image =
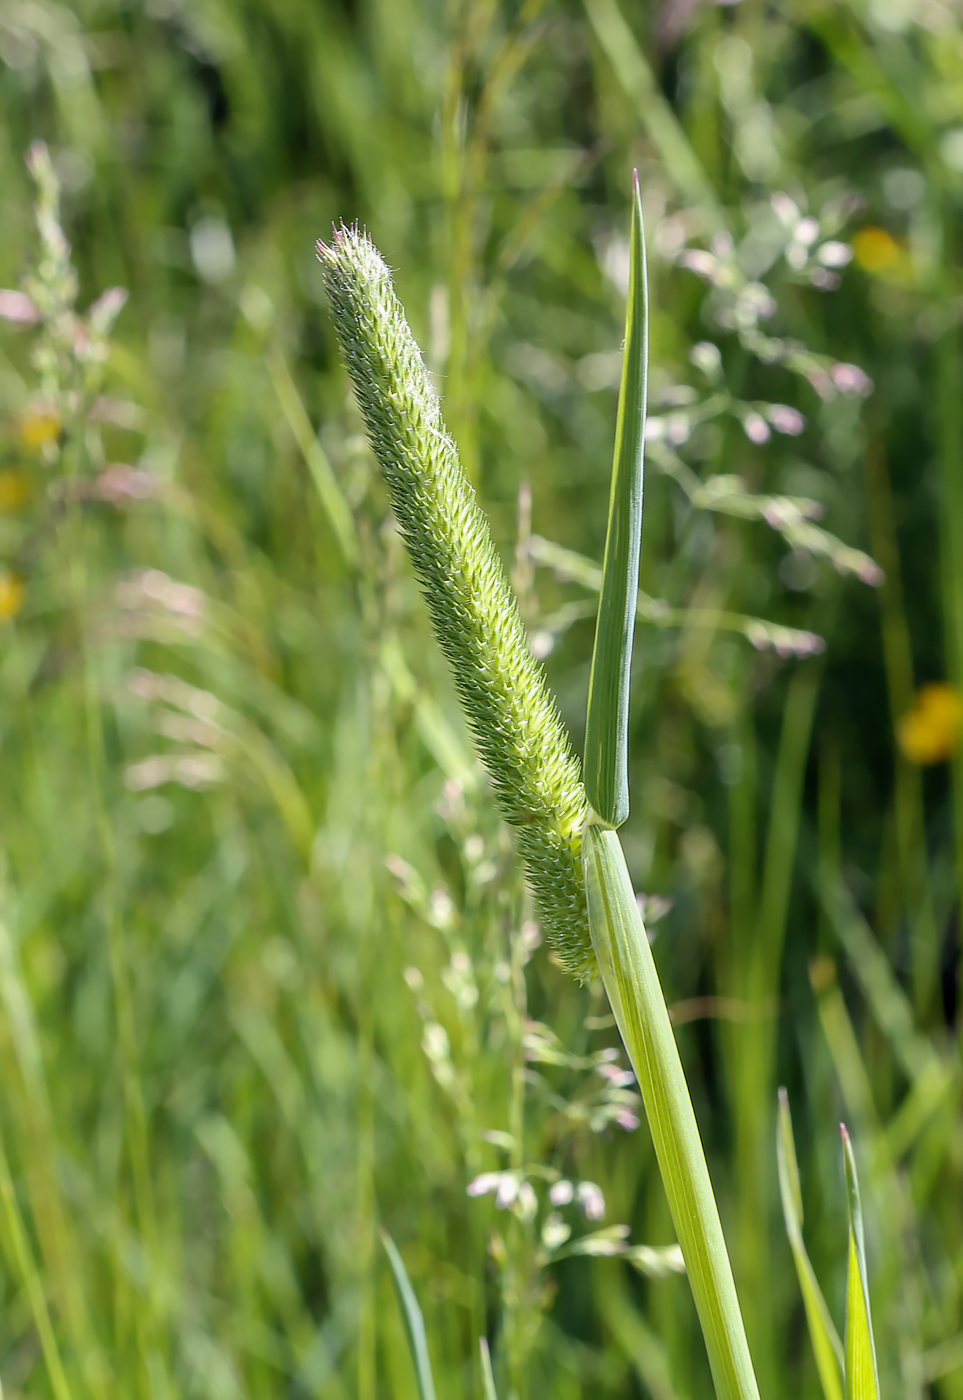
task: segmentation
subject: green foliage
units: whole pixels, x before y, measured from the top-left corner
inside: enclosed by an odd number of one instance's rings
[[[849,1211],[849,1229],[846,1304],[845,1353],[845,1383],[847,1400],[878,1400],[880,1394],[871,1314],[869,1282],[858,1179],[851,1141],[846,1127],[841,1125]]]
[[[637,611],[639,556],[643,506],[643,463],[648,371],[648,282],[645,254],[641,192],[636,171],[633,177],[632,219],[630,238],[630,268],[625,339],[608,522],[596,634],[590,678],[586,730],[586,792],[594,810],[607,824],[617,828],[629,815],[628,756],[629,708],[633,645]]]
[[[483,1337],[480,1341],[480,1350],[484,1387],[484,1400],[498,1400],[492,1368],[489,1348],[486,1340]]]
[[[807,1323],[825,1400],[843,1400],[843,1347],[814,1273],[802,1238],[803,1210],[799,1173],[786,1090],[780,1089],[777,1134],[777,1158],[781,1199],[786,1230],[793,1255],[806,1312]]]
[[[775,1086],[786,1083],[793,1104],[809,1257],[834,1318],[844,1317],[843,1182],[833,1124],[845,1117],[858,1147],[881,1395],[926,1400],[963,1397],[958,916],[963,795],[959,748],[921,772],[900,749],[895,730],[923,682],[961,683],[961,669],[960,32],[945,4],[631,5],[619,0],[471,3],[39,0],[0,9],[0,146],[5,236],[0,248],[0,1132],[17,1214],[0,1214],[0,1372],[6,1397],[56,1395],[58,1355],[71,1397],[417,1397],[417,1384],[375,1222],[397,1240],[425,1317],[439,1395],[485,1395],[477,1339],[487,1337],[499,1397],[695,1400],[712,1386],[687,1278],[638,1270],[678,1258],[658,1165],[598,982],[579,988],[546,954],[399,539],[337,352],[313,241],[337,220],[359,220],[384,251],[575,749],[581,747],[625,317],[631,169],[641,171],[652,296],[645,542],[627,754],[632,813],[620,832],[700,1124],[763,1396],[821,1394],[776,1193]],[[76,282],[54,288],[77,322],[37,320],[32,288],[44,277],[27,151],[46,141]],[[92,306],[113,286],[129,293],[97,360],[86,360]]]
[[[405,1319],[411,1353],[416,1373],[420,1400],[437,1400],[423,1315],[401,1256],[387,1231],[382,1233],[382,1239],[391,1267]]]
[[[639,1080],[654,1145],[707,1346],[716,1394],[724,1400],[757,1400],[758,1394],[728,1257],[697,1126],[662,991],[616,831],[589,824],[585,834],[586,889],[592,937],[609,1000]]]
[[[632,650],[637,607],[647,364],[647,296],[640,188],[634,175],[629,304],[606,547],[589,693],[586,737],[591,807],[582,835],[589,930],[612,1010],[636,1074],[708,1349],[717,1394],[728,1400],[758,1400],[729,1260],[692,1107],[648,942],[615,829],[628,816],[627,733]],[[526,793],[552,781],[562,740],[557,714],[551,712],[553,745],[529,743],[548,701],[543,688],[533,685],[532,667],[515,601],[498,566],[484,518],[476,511],[414,342],[382,261],[368,239],[343,229],[335,231],[334,248],[319,245],[343,350],[374,450],[388,481],[395,510],[471,725],[509,821],[527,808],[529,876],[535,892],[556,882],[540,865],[538,823],[551,835],[558,808],[529,802]],[[384,1238],[403,1302],[423,1400],[435,1400],[423,1320],[397,1249],[386,1234]],[[592,1252],[614,1240],[607,1230],[569,1246],[569,1253]],[[544,896],[539,902],[563,962],[571,961]],[[509,646],[498,620],[504,616],[512,621]],[[518,763],[519,751],[529,760],[527,773]]]
[[[798,1167],[786,1092],[780,1089],[777,1135],[777,1153],[784,1218],[805,1305],[808,1327],[825,1400],[864,1400],[879,1400],[880,1393],[870,1303],[870,1293],[859,1186],[851,1140],[844,1124],[841,1130],[849,1213],[845,1344],[841,1343],[808,1257],[802,1238],[803,1209]]]

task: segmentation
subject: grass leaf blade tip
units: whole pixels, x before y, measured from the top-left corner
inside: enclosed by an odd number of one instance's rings
[[[624,822],[629,812],[628,771],[628,726],[632,654],[637,607],[643,500],[644,440],[647,394],[648,348],[648,288],[641,194],[637,170],[634,174],[630,241],[631,259],[624,348],[602,584],[589,689],[585,752],[585,785],[590,804],[604,823],[615,828]]]

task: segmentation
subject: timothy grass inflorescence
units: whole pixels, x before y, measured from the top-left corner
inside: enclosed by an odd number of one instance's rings
[[[345,363],[438,637],[506,821],[513,827],[545,932],[567,970],[582,978],[594,971],[580,855],[586,800],[578,764],[539,665],[530,650],[516,600],[491,539],[490,530],[443,421],[440,404],[393,287],[389,269],[368,237],[355,227],[336,227],[331,245],[317,244]]]

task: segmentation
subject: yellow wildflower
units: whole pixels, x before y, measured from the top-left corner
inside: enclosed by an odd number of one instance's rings
[[[29,476],[24,472],[16,470],[0,470],[0,511],[11,511],[19,509],[29,498],[31,486]]]
[[[871,226],[862,229],[854,235],[852,242],[856,261],[868,271],[876,273],[894,268],[901,258],[903,250],[889,232],[882,228]]]
[[[33,409],[25,412],[20,421],[20,437],[25,446],[34,449],[42,449],[58,439],[61,429],[60,417],[51,409]]]
[[[25,590],[24,582],[17,575],[4,571],[0,571],[0,620],[12,619],[18,614],[22,606]]]
[[[929,765],[945,761],[955,752],[963,732],[963,698],[955,687],[945,683],[936,683],[923,686],[917,694],[914,707],[900,718],[897,728],[897,738],[903,754],[914,764]]]

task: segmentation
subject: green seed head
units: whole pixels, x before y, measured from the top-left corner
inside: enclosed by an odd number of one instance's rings
[[[596,969],[588,932],[580,852],[586,800],[578,765],[540,666],[531,653],[513,592],[492,543],[489,528],[443,422],[439,401],[394,290],[389,270],[371,241],[356,228],[336,227],[331,245],[317,244],[344,359],[440,644],[452,668],[456,686],[505,820],[512,825],[545,933],[566,969],[583,979]]]

